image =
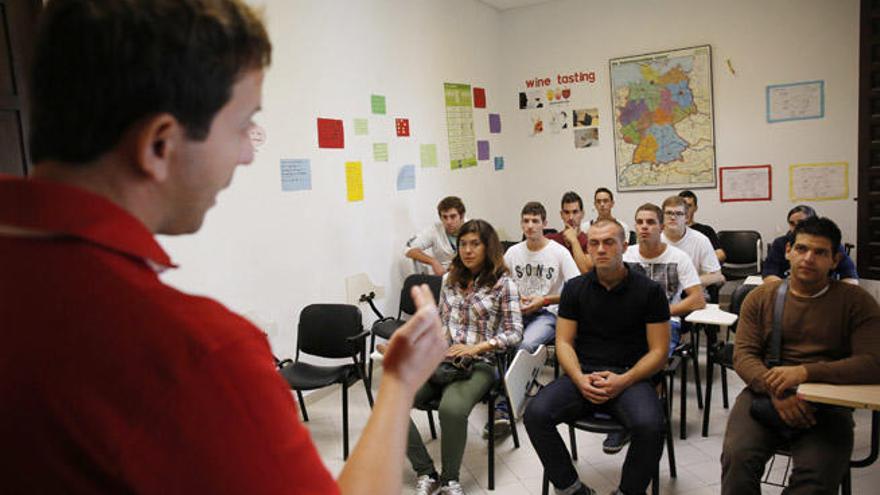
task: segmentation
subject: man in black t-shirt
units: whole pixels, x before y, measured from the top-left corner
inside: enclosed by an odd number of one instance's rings
[[[530,439],[552,483],[562,495],[595,493],[580,481],[564,443],[556,428],[558,424],[583,417],[594,410],[607,413],[626,426],[632,436],[632,444],[628,450],[618,491],[627,494],[645,492],[662,453],[665,427],[661,405],[650,379],[665,366],[670,332],[668,300],[661,286],[623,263],[622,256],[626,248],[623,228],[614,219],[596,221],[588,231],[588,251],[594,263],[594,270],[566,282],[561,297],[557,322],[556,354],[565,375],[548,385],[531,401],[524,415],[524,422]]]

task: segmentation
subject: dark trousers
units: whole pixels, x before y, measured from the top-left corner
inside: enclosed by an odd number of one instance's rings
[[[793,465],[788,485],[783,494],[835,494],[848,468],[853,445],[853,426],[852,411],[842,408],[822,407],[816,411],[817,424],[793,437],[789,444]],[[754,394],[748,387],[738,397],[730,413],[721,456],[722,468],[722,495],[757,495],[761,494],[760,483],[767,462],[779,446],[788,442],[777,432],[764,426],[753,418],[749,411]]]
[[[606,412],[627,427],[632,436],[622,472],[620,490],[629,495],[641,494],[646,491],[662,454],[665,429],[661,404],[654,386],[647,381],[637,383],[626,389],[617,397],[603,404],[593,404],[586,399],[566,374],[543,388],[529,404],[524,415],[524,424],[531,442],[539,457],[550,480],[557,489],[565,489],[578,481],[578,476],[565,445],[557,430],[558,424],[579,419],[594,411]]]

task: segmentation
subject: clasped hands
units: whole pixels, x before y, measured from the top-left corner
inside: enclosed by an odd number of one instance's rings
[[[764,383],[773,404],[783,421],[788,425],[795,428],[808,428],[816,424],[814,413],[816,409],[811,404],[798,398],[796,394],[790,393],[796,386],[806,381],[808,377],[806,368],[800,364],[796,366],[780,366],[769,369],[763,376]]]
[[[616,397],[630,385],[624,376],[608,371],[596,371],[588,374],[582,374],[576,384],[584,397],[593,404],[601,404]]]

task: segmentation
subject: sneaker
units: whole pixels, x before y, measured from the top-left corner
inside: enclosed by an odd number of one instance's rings
[[[451,480],[445,485],[440,488],[438,494],[459,495],[466,495],[462,487],[457,481]]]
[[[437,492],[438,484],[438,480],[435,479],[428,475],[422,475],[417,478],[415,495],[433,495]]]
[[[631,436],[629,432],[616,432],[608,434],[606,438],[603,442],[603,451],[607,454],[615,454],[621,451],[626,444],[630,442]]]
[[[496,409],[494,412],[494,416],[493,420],[494,424],[494,435],[496,439],[505,436],[511,432],[510,417],[508,411],[501,409]],[[483,434],[483,438],[488,440],[489,434],[489,424],[488,422],[484,425]]]

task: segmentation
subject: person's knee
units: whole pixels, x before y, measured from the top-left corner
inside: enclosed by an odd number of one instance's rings
[[[533,340],[524,340],[520,344],[519,348],[531,354],[535,352],[541,344],[540,342]]]
[[[441,423],[445,423],[466,422],[470,412],[469,410],[464,410],[460,405],[448,402],[441,402],[441,403],[438,409],[438,413]]]
[[[546,427],[554,427],[555,423],[553,417],[553,411],[548,401],[542,401],[537,398],[530,401],[525,410],[523,418],[523,423],[527,429]]]
[[[654,414],[640,414],[632,418],[628,427],[631,434],[635,437],[649,439],[659,439],[663,437],[666,430],[662,414],[658,411]]]

